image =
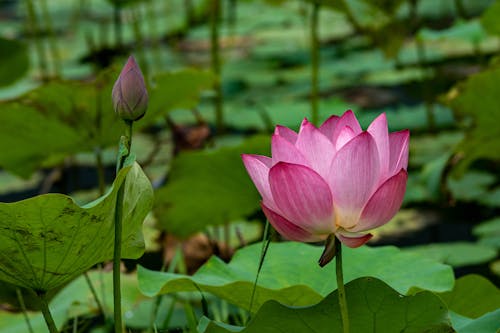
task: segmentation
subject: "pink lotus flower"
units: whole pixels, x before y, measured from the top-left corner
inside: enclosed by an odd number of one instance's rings
[[[127,61],[114,85],[112,92],[112,99],[115,112],[123,119],[129,121],[136,121],[143,117],[146,111],[148,104],[148,95],[143,75],[133,56],[130,56]]]
[[[385,114],[382,114],[373,121],[366,132],[362,130],[354,114],[349,110],[341,117],[331,116],[318,129],[304,118],[298,134],[284,126],[277,126],[272,137],[272,157],[243,154],[242,159],[250,176],[262,197],[261,206],[266,216],[275,229],[287,239],[305,242],[313,242],[325,240],[333,234],[344,244],[350,247],[359,247],[368,241],[372,236],[368,231],[387,223],[400,208],[406,190],[409,137],[409,130],[389,133]]]

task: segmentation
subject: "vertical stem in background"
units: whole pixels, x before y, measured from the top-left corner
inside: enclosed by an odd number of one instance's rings
[[[350,329],[347,303],[346,296],[343,279],[342,254],[342,245],[340,241],[335,236],[336,260],[336,276],[338,296],[342,322],[343,332],[345,333],[349,333]]]
[[[115,33],[115,46],[120,49],[121,48],[123,44],[122,35],[122,30],[121,11],[121,7],[117,0],[116,0],[112,2],[114,3],[113,11],[113,18]]]
[[[105,191],[105,176],[103,160],[102,155],[102,151],[100,147],[99,147],[95,149],[96,165],[97,170],[98,178],[99,196],[103,196]]]
[[[110,25],[107,21],[103,21],[99,23],[98,36],[98,48],[102,48],[106,47],[111,44],[108,42],[109,37]]]
[[[316,126],[318,122],[318,90],[319,60],[320,62],[319,49],[318,24],[319,18],[320,4],[314,1],[312,10],[310,27],[311,31],[311,97],[310,95],[311,103],[311,122]]]
[[[148,25],[149,30],[148,34],[151,39],[151,51],[153,59],[153,66],[158,68],[162,67],[162,59],[160,45],[161,47],[160,40],[161,36],[158,32],[157,22],[158,18],[158,11],[156,7],[156,2],[149,0],[146,4],[146,14]]]
[[[56,76],[60,76],[61,70],[61,60],[59,51],[56,40],[55,32],[52,24],[52,20],[48,10],[46,0],[40,1],[40,5],[47,35],[49,49],[52,56],[52,60],[54,72]]]
[[[184,3],[185,21],[185,25],[186,29],[189,29],[194,20],[194,11],[193,9],[192,0],[184,0],[183,3]]]
[[[120,274],[121,258],[122,236],[123,203],[124,197],[124,191],[125,187],[123,182],[118,190],[115,208],[115,216],[114,218],[115,222],[114,245],[113,268],[113,288],[114,310],[114,329],[115,333],[123,333],[122,321],[121,300],[121,278]],[[120,147],[120,153],[122,153],[122,148],[126,149],[125,153],[118,159],[117,173],[123,168],[126,158],[129,156],[132,143],[132,131],[133,121],[125,121],[127,128],[127,132],[125,138],[121,141],[126,147]]]
[[[73,320],[73,326],[72,333],[78,333],[78,316],[75,316]]]
[[[28,316],[27,310],[25,305],[22,293],[20,289],[21,288],[16,288],[16,293],[18,300],[20,306],[23,313],[24,318],[26,322],[28,329],[28,330],[30,333],[34,333],[30,320]]]
[[[146,14],[148,19],[144,21],[146,21],[148,26],[148,30],[149,30],[147,34],[151,39],[151,41],[153,45],[153,47],[157,47],[159,43],[158,42],[159,36],[157,26],[157,13],[155,9],[155,2],[152,0],[148,0],[145,5],[146,9],[145,10],[147,14]]]
[[[236,36],[235,35],[236,26],[237,18],[237,0],[229,0],[227,4],[228,8],[228,13],[227,18],[228,16],[228,21],[229,35],[232,37]]]
[[[176,248],[174,254],[167,269],[167,258],[165,257],[160,271],[164,272],[166,268],[167,273],[173,273],[178,265],[178,261],[182,259],[182,246],[178,245]],[[150,323],[148,328],[147,333],[151,333],[155,328],[155,324],[158,311],[163,298],[166,296],[164,295],[157,295],[154,303],[152,309],[150,316]],[[172,300],[171,305],[167,313],[167,317],[165,320],[173,313],[173,306],[175,305],[175,301]],[[168,327],[165,324],[160,327]]]
[[[354,12],[351,8],[349,4],[349,1],[345,0],[341,0],[341,4],[343,5],[343,9],[345,14],[349,21],[349,22],[353,27],[356,32],[363,32],[363,28],[354,14]]]
[[[454,4],[457,11],[459,15],[459,17],[466,20],[468,17],[467,12],[461,0],[454,0]]]
[[[435,130],[435,120],[433,106],[433,101],[431,95],[431,90],[432,88],[429,83],[424,81],[428,76],[427,70],[425,62],[425,47],[421,37],[417,36],[415,39],[417,51],[417,56],[419,67],[426,73],[422,77],[422,91],[426,109],[427,121],[429,130],[432,132]]]
[[[144,47],[144,36],[142,32],[141,25],[143,22],[153,19],[151,18],[146,19],[143,15],[142,10],[139,3],[136,8],[132,13],[133,17],[133,22],[132,26],[133,28],[134,36],[136,43],[136,49],[138,52],[138,60],[141,66],[142,71],[146,77],[148,77],[149,69],[148,63],[146,60],[146,47]]]
[[[104,318],[106,318],[106,314],[102,305],[100,301],[99,300],[97,293],[89,276],[88,272],[85,272],[84,275],[86,281],[92,294],[98,308]]]
[[[270,224],[268,220],[266,220],[263,237],[261,251],[261,255],[259,261],[257,272],[253,287],[249,306],[249,310],[250,316],[251,316],[258,280],[264,261],[264,259],[268,249],[270,241],[269,232],[270,234]],[[249,317],[247,321],[249,321],[250,317]]]
[[[68,24],[70,28],[69,30],[72,31],[76,30],[78,25],[80,22],[81,18],[85,16],[86,14],[87,8],[87,0],[78,0],[78,6],[74,6],[77,8],[73,10],[73,14],[72,14]]]
[[[37,292],[37,295],[40,301],[41,309],[43,315],[48,328],[50,333],[58,333],[58,331],[50,311],[48,303],[45,292]]]
[[[102,156],[102,147],[96,147],[95,149],[96,165],[98,178],[99,196],[103,196],[105,192],[105,174],[103,161]],[[95,128],[98,133],[100,133],[102,128],[102,105],[101,100],[102,96],[101,92],[101,88],[98,83],[96,87],[96,109]],[[100,312],[105,319],[106,317],[106,313],[103,306],[99,299],[96,291],[89,276],[88,271],[84,273],[85,279],[93,296],[97,306]]]
[[[230,228],[230,224],[231,223],[227,222],[223,225],[223,236],[225,247],[224,251],[220,251],[223,252],[220,254],[226,258],[230,258],[231,252],[230,239],[230,235],[231,231]]]
[[[40,32],[37,18],[34,6],[32,0],[25,0],[28,16],[28,27],[27,27],[30,31],[31,36],[34,40],[35,45],[35,49],[38,56],[40,71],[42,79],[45,80],[49,77],[48,69],[47,60],[42,42],[40,39]]]
[[[102,148],[99,146],[95,148],[96,165],[98,178],[99,194],[101,196],[103,196],[105,191],[105,172],[103,163],[102,152]],[[96,87],[96,106],[95,104],[96,109],[95,128],[99,136],[102,130],[102,96],[100,84],[98,83]]]
[[[214,104],[216,123],[216,130],[218,134],[222,133],[224,131],[223,102],[221,82],[220,48],[219,39],[219,24],[220,4],[220,0],[211,0],[211,16],[210,20],[211,28],[211,67],[215,75],[214,92],[215,90]]]

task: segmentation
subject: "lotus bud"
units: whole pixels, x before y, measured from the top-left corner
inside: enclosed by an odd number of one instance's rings
[[[112,92],[112,99],[115,112],[125,121],[136,121],[143,117],[146,111],[148,104],[148,95],[143,75],[133,56],[130,56],[127,61],[114,85]]]

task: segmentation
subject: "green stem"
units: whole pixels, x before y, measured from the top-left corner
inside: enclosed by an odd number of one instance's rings
[[[172,301],[167,311],[166,317],[165,318],[163,322],[161,327],[169,327],[169,325],[174,313],[176,302],[177,304],[177,296],[174,294],[172,297]]]
[[[133,125],[133,121],[126,121],[127,129],[128,133],[128,145],[129,155],[132,145],[132,141]],[[128,155],[127,156],[128,158]]]
[[[142,31],[143,22],[150,20],[149,16],[147,20],[146,20],[143,15],[141,8],[138,6],[132,13],[132,26],[134,34],[136,49],[140,66],[145,77],[148,77],[149,72],[149,68],[148,64],[146,60],[146,52],[144,35]]]
[[[40,73],[43,80],[47,79],[49,75],[48,72],[48,68],[46,56],[45,52],[44,47],[40,38],[40,31],[34,5],[32,0],[25,0],[28,16],[28,28],[30,29],[31,37],[34,38],[35,49],[39,59],[38,58],[39,63]]]
[[[461,0],[454,0],[454,4],[457,11],[459,15],[459,17],[465,20],[468,19],[468,15],[466,10]]]
[[[114,310],[114,328],[115,333],[123,333],[122,321],[121,300],[121,287],[120,274],[121,258],[122,236],[122,226],[124,193],[125,187],[123,183],[122,183],[118,191],[115,209],[115,231],[113,265],[113,288]],[[117,170],[118,172],[123,168],[126,158],[129,156],[132,142],[132,129],[133,121],[126,121],[127,129],[127,133],[124,141],[127,146],[127,150],[125,154],[120,157]]]
[[[358,21],[355,15],[349,4],[349,1],[345,0],[341,0],[341,3],[343,7],[343,11],[345,14],[348,20],[351,24],[356,32],[362,32],[365,30]]]
[[[58,330],[51,314],[45,292],[37,292],[37,295],[40,301],[41,309],[43,315],[48,328],[50,333],[58,333]]]
[[[194,12],[193,7],[192,0],[184,0],[183,3],[184,3],[185,23],[186,28],[189,28],[193,22],[194,20]]]
[[[120,49],[123,45],[122,40],[122,28],[121,13],[121,9],[120,5],[116,2],[114,4],[113,12],[113,16],[115,35],[115,46]]]
[[[30,333],[34,333],[30,320],[28,316],[27,310],[25,305],[23,296],[21,291],[20,288],[16,288],[16,293],[18,300],[20,306],[23,313],[24,318],[26,322],[28,329],[28,330]]]
[[[343,331],[345,333],[349,333],[350,329],[349,328],[349,323],[348,310],[344,285],[343,279],[342,256],[342,245],[338,238],[335,238],[336,256],[336,274],[337,286],[342,323]]]
[[[254,283],[253,287],[249,306],[249,312],[251,317],[251,315],[254,301],[258,280],[261,270],[263,266],[265,256],[267,252],[270,242],[269,232],[270,226],[269,221],[266,220],[263,237],[260,257],[257,272]],[[249,317],[247,321],[251,320],[250,319]]]
[[[223,100],[221,82],[221,71],[220,56],[219,33],[220,0],[211,0],[211,22],[210,20],[211,27],[211,66],[215,76],[214,91],[215,89],[214,103],[216,122],[216,129],[219,134],[224,131]]]
[[[84,275],[86,282],[93,296],[97,306],[100,312],[104,318],[106,318],[106,314],[102,305],[98,297],[97,293],[89,276],[88,272],[85,272]]]
[[[122,230],[122,216],[124,192],[124,188],[123,183],[118,190],[117,199],[115,213],[115,238],[114,247],[113,270],[113,286],[114,308],[114,321],[115,333],[123,333],[122,327],[121,294],[121,282],[120,278],[121,254]]]
[[[99,195],[103,196],[105,192],[105,174],[103,160],[102,156],[102,152],[100,148],[95,149],[96,165],[98,177],[98,181]]]
[[[231,36],[235,36],[236,25],[237,21],[237,6],[238,8],[237,0],[229,0],[227,6],[228,4],[228,30],[230,31],[229,35]]]
[[[98,279],[99,277],[100,291],[101,297],[100,299],[102,300],[102,304],[107,304],[106,300],[106,296],[107,294],[105,289],[104,276],[103,272],[104,270],[103,263],[99,263],[98,266],[98,270],[99,274]]]
[[[95,149],[96,165],[98,178],[99,194],[101,196],[103,196],[105,192],[105,173],[102,154],[102,147],[98,145]],[[96,131],[100,136],[102,133],[102,94],[100,90],[100,85],[98,84],[95,86],[96,90],[96,102],[95,106],[96,108],[95,127]]]
[[[426,62],[426,55],[425,46],[423,40],[419,37],[415,39],[417,51],[417,56],[419,67],[426,73],[422,77],[422,83],[423,95],[426,108],[426,113],[429,131],[434,132],[435,128],[435,120],[433,106],[433,102],[431,94],[431,87],[429,83],[425,81],[428,77]]]
[[[318,94],[319,89],[318,85],[319,67],[319,41],[318,32],[320,4],[318,2],[314,2],[311,17],[311,67],[311,110],[311,122],[317,126],[318,120]]]
[[[75,316],[73,322],[73,328],[72,333],[78,333],[78,316]]]
[[[49,47],[49,51],[51,52],[52,56],[54,72],[56,76],[59,76],[61,72],[61,59],[59,51],[57,44],[55,32],[52,24],[52,20],[47,7],[46,0],[42,0],[44,1],[40,1],[41,10],[45,24],[47,35],[47,39]]]
[[[160,272],[164,272],[166,268],[168,273],[173,273],[177,265],[178,260],[182,257],[181,253],[182,249],[181,247],[177,247],[174,253],[174,255],[167,269],[167,259],[165,258],[161,267]],[[149,328],[147,332],[150,333],[154,330],[158,310],[164,295],[157,296],[151,312],[150,319],[150,323]],[[171,304],[176,304],[173,300]],[[168,327],[164,325],[160,327]],[[167,324],[168,326],[168,321]]]

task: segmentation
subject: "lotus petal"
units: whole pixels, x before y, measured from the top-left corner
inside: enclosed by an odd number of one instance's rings
[[[328,185],[318,173],[308,167],[300,165],[281,162],[270,168],[269,177],[270,186],[274,201],[279,209],[288,220],[308,231],[315,234],[332,233],[335,231],[335,222],[333,216],[333,204],[332,197]]]
[[[261,203],[261,207],[264,213],[271,224],[278,232],[280,234],[288,240],[306,242],[313,242],[323,240],[324,238],[320,236],[313,234],[296,225],[266,206],[264,203]]]
[[[379,162],[377,146],[371,135],[367,132],[364,132],[350,141],[338,151],[332,163],[328,179],[333,197],[337,225],[347,229],[352,227],[356,224],[362,209],[374,191],[377,184],[378,186],[379,168]]]

